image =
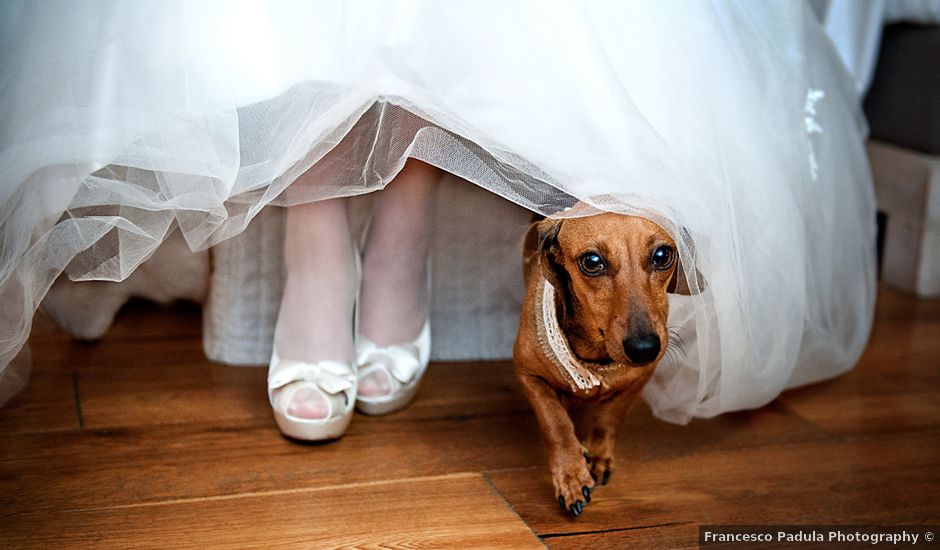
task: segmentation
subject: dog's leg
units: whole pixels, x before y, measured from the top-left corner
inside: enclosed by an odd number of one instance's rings
[[[632,388],[618,393],[606,400],[595,405],[586,446],[588,450],[588,460],[590,464],[591,474],[595,480],[599,480],[601,485],[606,485],[613,471],[615,459],[614,455],[617,438],[623,427],[630,406],[638,392]]]
[[[532,375],[520,374],[519,379],[524,392],[535,412],[543,436],[548,446],[550,470],[556,496],[561,506],[576,516],[580,515],[583,507],[590,501],[590,494],[595,485],[586,461],[585,449],[578,440],[573,423],[555,390],[542,379]]]

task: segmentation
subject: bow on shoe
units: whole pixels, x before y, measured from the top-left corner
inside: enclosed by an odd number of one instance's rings
[[[281,362],[269,377],[268,384],[271,389],[277,389],[296,381],[305,381],[315,384],[324,391],[330,394],[337,394],[353,387],[355,383],[355,374],[350,368],[349,364],[337,361],[320,361],[316,363],[307,363],[289,360]]]
[[[417,349],[412,345],[398,345],[380,348],[373,346],[361,352],[358,357],[357,363],[364,367],[375,365],[383,366],[399,383],[406,384],[413,379],[421,367],[418,357]]]

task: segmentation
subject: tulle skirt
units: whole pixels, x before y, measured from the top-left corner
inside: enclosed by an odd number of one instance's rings
[[[0,305],[0,401],[8,397],[17,375],[9,365],[27,340],[33,313],[53,281],[64,272],[72,280],[123,280],[173,231],[179,230],[192,250],[205,249],[240,232],[262,208],[367,193],[387,185],[409,157],[436,165],[528,209],[556,217],[611,211],[646,216],[673,235],[693,294],[670,300],[670,324],[680,346],[660,364],[644,395],[656,414],[672,422],[765,404],[786,388],[832,377],[853,367],[870,331],[875,289],[873,193],[862,142],[865,130],[852,84],[806,5],[788,0],[762,2],[471,0],[302,2],[188,1],[83,2],[32,0],[4,3],[0,26]]]

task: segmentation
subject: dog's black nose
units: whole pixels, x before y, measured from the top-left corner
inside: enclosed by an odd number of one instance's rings
[[[648,333],[634,334],[624,339],[623,346],[626,355],[635,365],[641,365],[649,363],[656,359],[660,351],[661,345],[660,339],[657,334],[653,332]]]

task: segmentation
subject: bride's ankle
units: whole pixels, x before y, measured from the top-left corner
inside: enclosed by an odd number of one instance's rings
[[[368,276],[363,280],[360,302],[361,311],[359,321],[359,333],[380,346],[396,345],[411,342],[418,336],[429,314],[430,304],[427,270],[423,269],[420,274],[408,273],[404,274],[393,271],[379,271],[380,275]]]
[[[313,282],[305,279],[287,277],[274,336],[274,348],[281,358],[304,361],[334,360],[343,361],[351,360],[354,356],[353,335],[353,312],[355,300],[355,285],[341,280],[336,284],[328,284],[324,281]]]

